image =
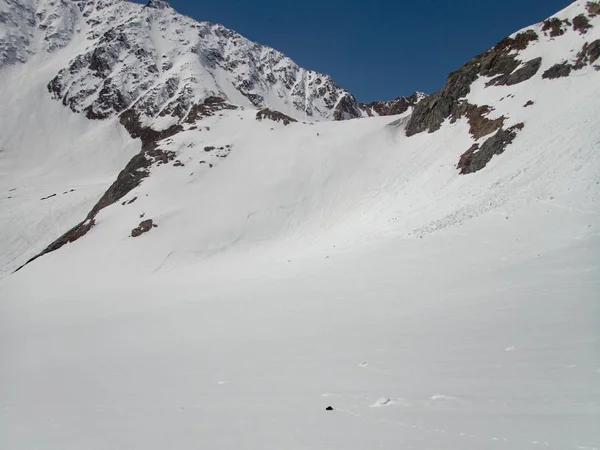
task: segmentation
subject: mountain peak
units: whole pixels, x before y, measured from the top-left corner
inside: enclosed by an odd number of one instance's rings
[[[158,9],[172,9],[172,7],[168,1],[164,0],[149,0],[149,1],[146,5],[146,7]]]

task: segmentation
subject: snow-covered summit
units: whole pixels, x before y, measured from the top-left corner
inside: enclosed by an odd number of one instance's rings
[[[212,96],[218,96],[238,105],[277,110],[300,120],[343,120],[363,115],[352,95],[337,85],[329,76],[302,68],[277,50],[250,41],[237,33],[218,24],[199,22],[177,13],[165,0],[152,0],[144,5],[121,0],[86,0],[78,2],[62,0],[2,0],[0,20],[0,66],[24,62],[37,53],[55,51],[76,40],[68,64],[48,83],[52,94],[75,112],[83,112],[90,118],[105,118],[117,115],[126,109],[133,108],[144,123],[162,128],[184,120],[193,106]]]

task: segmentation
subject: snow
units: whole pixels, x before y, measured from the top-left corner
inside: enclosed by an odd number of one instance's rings
[[[311,255],[294,256],[291,263],[262,260],[255,254],[203,261],[186,274],[128,279],[81,270],[75,275],[64,270],[71,255],[57,253],[56,270],[39,264],[2,282],[2,298],[20,300],[2,302],[0,340],[2,347],[2,438],[7,448],[131,447],[135,448],[196,447],[200,442],[227,448],[382,448],[402,445],[411,448],[494,448],[497,437],[505,448],[529,449],[538,441],[549,448],[598,448],[597,418],[599,413],[597,311],[599,237],[576,235],[573,225],[587,217],[575,212],[544,215],[547,221],[561,220],[550,228],[568,238],[548,246],[552,232],[540,233],[539,211],[510,217],[489,216],[421,240],[385,240],[362,249],[331,250],[330,260]],[[392,400],[384,408],[370,408],[381,396]],[[507,354],[503,349],[516,343],[520,351]],[[367,358],[370,371],[356,366]],[[544,246],[527,241],[534,234]],[[332,414],[323,410],[330,404],[336,409]],[[23,288],[34,278],[37,287]]]
[[[0,110],[0,231],[0,278],[13,271],[67,230],[83,219],[122,168],[140,149],[140,143],[130,139],[125,130],[114,120],[103,122],[90,122],[82,116],[73,113],[59,103],[51,99],[46,88],[47,80],[61,62],[61,55],[56,55],[54,60],[46,61],[42,58],[32,61],[28,65],[5,68],[2,73],[2,106]],[[40,199],[53,195],[57,195],[44,201]],[[64,54],[68,55],[71,49],[67,48]]]
[[[41,258],[12,275],[12,271],[82,219],[141,144],[129,138],[115,120],[89,121],[51,99],[44,86],[85,44],[83,37],[49,57],[37,54],[25,65],[2,69],[0,117],[0,251],[3,278],[0,282],[0,447],[10,449],[150,449],[211,447],[229,449],[300,448],[323,449],[426,448],[449,449],[600,449],[600,349],[598,297],[600,290],[600,163],[600,73],[588,67],[565,79],[541,80],[542,70],[526,84],[485,88],[484,78],[473,83],[468,102],[494,105],[493,117],[504,114],[508,125],[526,123],[513,143],[479,172],[462,177],[456,168],[459,157],[473,144],[465,119],[445,124],[435,133],[405,137],[407,115],[311,124],[256,121],[253,107],[221,112],[158,144],[174,153],[183,166],[160,165],[133,191],[98,214],[95,227],[83,238]],[[565,35],[565,40],[543,40],[524,52],[558,61],[571,45],[582,46],[580,37]],[[136,239],[129,235],[146,218],[159,225]],[[598,22],[582,40],[598,39]]]

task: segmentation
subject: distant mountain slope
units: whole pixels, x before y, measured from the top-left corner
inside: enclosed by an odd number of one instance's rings
[[[63,0],[1,0],[0,66],[22,62],[38,52],[51,52],[79,39],[82,45],[74,46],[71,62],[48,83],[52,94],[75,112],[84,112],[89,118],[98,119],[110,117],[130,108],[134,109],[144,123],[165,128],[185,118],[192,106],[211,96],[223,97],[236,104],[278,110],[299,120],[343,120],[363,115],[352,95],[335,84],[329,76],[301,68],[285,55],[271,48],[249,41],[237,33],[220,25],[197,21],[179,14],[166,2],[153,0],[145,6],[123,0],[85,0],[78,2]]]

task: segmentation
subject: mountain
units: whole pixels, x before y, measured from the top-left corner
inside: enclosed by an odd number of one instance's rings
[[[220,25],[197,21],[179,14],[165,1],[151,1],[145,6],[123,0],[88,0],[79,2],[38,0],[29,2],[5,1],[0,19],[4,27],[4,35],[0,40],[0,47],[3,51],[0,67],[28,60],[31,56],[41,52],[51,53],[72,43],[71,59],[47,85],[51,93],[75,112],[84,112],[89,119],[103,119],[117,115],[125,110],[134,111],[144,124],[166,128],[185,119],[193,106],[212,96],[223,97],[236,104],[253,107],[269,107],[301,120],[343,120],[363,115],[353,96],[335,84],[329,76],[301,68],[281,53],[271,48],[249,41],[237,33]]]
[[[578,0],[545,21],[519,30],[450,73],[439,92],[360,105],[328,77],[301,69],[277,51],[251,43],[231,30],[178,15],[165,1],[150,1],[146,6],[115,0],[82,1],[0,0],[0,193],[0,437],[6,448],[196,448],[200,443],[219,448],[514,448],[599,449],[597,293],[600,289],[600,242],[598,206],[600,195],[600,2]]]

